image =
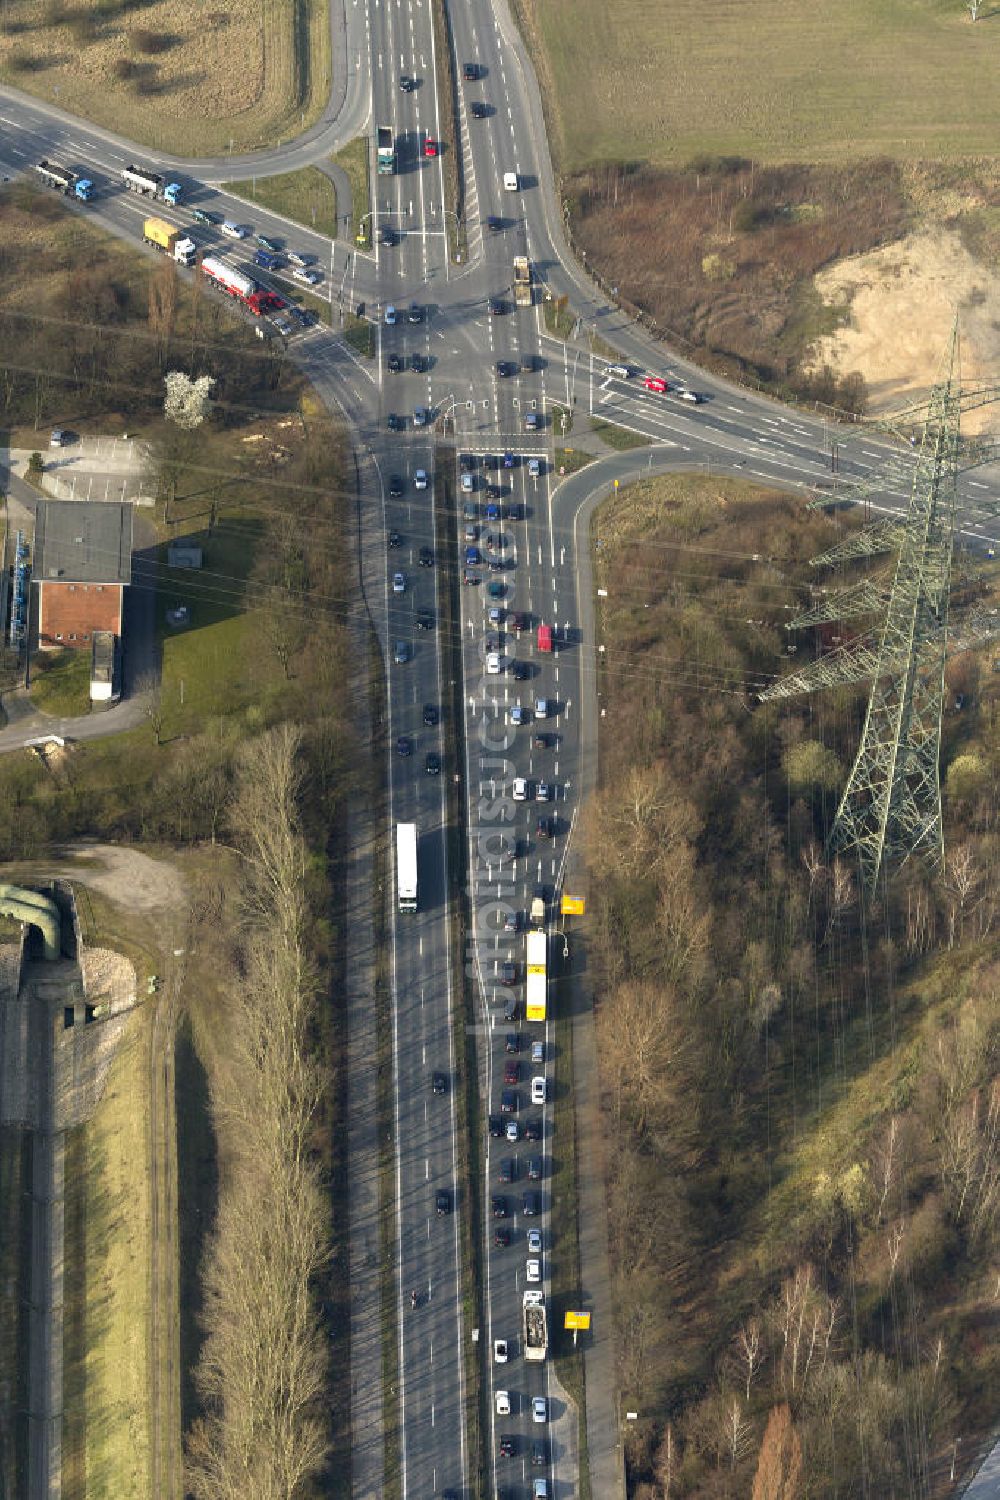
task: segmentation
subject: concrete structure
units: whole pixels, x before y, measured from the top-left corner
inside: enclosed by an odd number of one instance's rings
[[[39,588],[38,643],[42,649],[69,648],[90,649],[94,632],[102,629],[121,637],[124,589],[131,581],[132,528],[133,512],[130,504],[53,501],[40,501],[36,510],[34,582]]]

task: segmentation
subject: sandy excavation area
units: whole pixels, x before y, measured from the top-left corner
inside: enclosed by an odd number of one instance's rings
[[[956,312],[959,316],[961,380],[966,384],[996,379],[1000,366],[1000,276],[971,257],[957,231],[934,228],[919,231],[892,245],[839,263],[816,278],[816,287],[826,304],[850,306],[850,318],[843,328],[817,342],[813,349],[813,366],[829,365],[839,375],[859,370],[868,384],[870,414],[877,415],[922,398],[941,370]],[[1000,432],[1000,405],[993,404],[962,418],[965,433]]]

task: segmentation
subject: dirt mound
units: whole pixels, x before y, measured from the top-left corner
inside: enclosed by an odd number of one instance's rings
[[[814,284],[826,304],[850,306],[850,319],[843,327],[812,345],[811,369],[817,370],[828,364],[837,376],[858,370],[867,382],[870,415],[887,412],[922,396],[940,373],[956,313],[960,319],[960,375],[965,383],[993,379],[1000,359],[1000,276],[974,259],[955,230],[933,228],[912,233],[896,244],[857,255],[817,275]],[[973,434],[1000,428],[1000,414],[995,406],[986,406],[963,418],[963,430]]]

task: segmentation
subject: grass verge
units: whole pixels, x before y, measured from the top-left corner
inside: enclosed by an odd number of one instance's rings
[[[577,321],[577,317],[570,307],[567,296],[563,295],[555,298],[547,298],[543,302],[543,311],[546,330],[549,334],[564,341],[569,338]]]
[[[626,451],[637,447],[650,445],[651,439],[645,435],[619,426],[604,420],[592,419],[591,430],[606,446],[619,451]]]
[[[354,238],[360,225],[366,221],[371,203],[370,180],[370,145],[367,137],[361,136],[352,141],[340,151],[331,156],[331,161],[347,174],[351,191],[350,222],[344,225],[344,235]]]
[[[338,208],[334,184],[316,167],[308,166],[289,173],[234,181],[226,184],[232,192],[289,220],[333,239],[337,236]]]
[[[443,0],[432,0],[438,99],[443,102],[440,112],[439,127],[442,133],[440,145],[445,189],[445,206],[449,253],[454,261],[460,263],[467,258],[464,169],[460,153],[461,131],[460,106],[455,73],[455,62],[449,14]]]
[[[558,476],[563,477],[574,474],[583,468],[596,461],[596,455],[577,449],[557,446],[554,451],[554,466]]]
[[[70,1485],[64,1492],[72,1500],[98,1492],[144,1500],[149,1492],[150,1427],[147,1332],[150,1252],[150,1205],[147,1160],[148,1079],[147,1072],[149,1011],[140,1006],[132,1012],[109,1073],[106,1091],[91,1121],[68,1133],[66,1157],[64,1393]]]
[[[91,656],[89,649],[67,649],[54,652],[38,653],[33,662],[30,694],[34,706],[43,712],[58,717],[85,716],[90,710],[89,691]]]
[[[365,318],[359,318],[349,314],[345,319],[344,330],[344,341],[359,354],[368,358],[374,357],[375,345],[375,331],[371,322]]]
[[[587,1447],[585,1373],[582,1350],[573,1346],[572,1335],[563,1328],[565,1312],[578,1306],[581,1282],[578,1231],[576,1124],[573,1091],[573,1024],[569,1005],[561,1000],[572,984],[567,977],[559,984],[549,985],[554,1013],[555,1054],[559,1064],[558,1080],[553,1107],[553,1134],[556,1148],[551,1155],[551,1173],[552,1284],[550,1339],[557,1377],[569,1397],[576,1403],[578,1415],[580,1500],[591,1500]]]

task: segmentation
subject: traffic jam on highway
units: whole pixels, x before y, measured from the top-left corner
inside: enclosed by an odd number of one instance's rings
[[[199,267],[207,282],[257,320],[258,335],[265,338],[269,329],[286,337],[317,322],[316,313],[293,302],[289,288],[284,293],[259,275],[261,271],[289,279],[311,291],[325,280],[316,255],[285,247],[270,235],[253,232],[252,227],[196,205],[184,208],[189,193],[183,185],[149,169],[131,163],[119,173],[122,188],[170,211],[175,219],[187,211],[198,226],[231,242],[247,243],[246,265],[237,268],[218,254],[206,254],[193,237],[200,230],[181,226],[156,214],[143,220],[142,241],[183,267]],[[94,180],[43,158],[33,168],[39,182],[81,203],[91,203],[98,194]]]

